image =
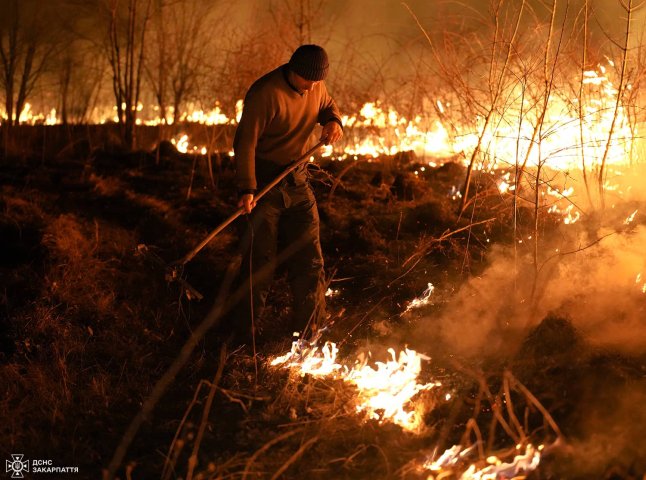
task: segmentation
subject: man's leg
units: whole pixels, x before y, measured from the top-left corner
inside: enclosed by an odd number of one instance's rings
[[[270,191],[258,204],[246,218],[246,228],[241,240],[242,259],[239,280],[239,285],[245,292],[235,316],[237,334],[242,338],[251,338],[252,316],[255,323],[264,310],[266,300],[276,266],[276,257],[278,233],[278,227],[282,206],[282,196]]]
[[[294,254],[288,258],[287,263],[289,281],[294,300],[292,329],[302,331],[310,321],[315,325],[319,325],[325,314],[325,281],[324,264],[319,235],[319,217],[315,197],[308,184],[289,187],[292,204],[283,217],[281,227],[284,234],[285,248],[294,245],[299,246]]]

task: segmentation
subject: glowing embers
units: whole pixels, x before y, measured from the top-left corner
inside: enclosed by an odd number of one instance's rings
[[[429,358],[407,348],[397,355],[394,349],[389,349],[390,360],[383,362],[375,362],[373,366],[367,364],[367,356],[361,355],[353,367],[349,368],[337,362],[338,347],[333,343],[327,341],[322,348],[304,341],[294,341],[290,353],[273,359],[269,364],[291,369],[302,375],[308,374],[319,377],[332,376],[352,385],[357,389],[356,402],[356,411],[365,413],[368,418],[394,423],[409,431],[419,430],[422,422],[421,413],[416,411],[413,405],[415,396],[421,391],[428,390],[440,385],[438,382],[418,383],[418,378],[421,371],[421,361]]]
[[[522,445],[516,445],[516,454],[512,460],[506,462],[495,456],[488,456],[484,462],[469,463],[473,453],[476,449],[475,445],[464,450],[459,444],[448,449],[436,459],[429,459],[423,464],[423,468],[433,473],[428,479],[450,478],[446,476],[452,474],[451,478],[458,478],[462,480],[498,480],[516,478],[525,478],[517,476],[530,473],[538,467],[541,457],[542,445],[537,448],[528,443],[522,452]]]

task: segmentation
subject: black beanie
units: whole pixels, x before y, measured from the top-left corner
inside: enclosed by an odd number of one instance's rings
[[[327,75],[329,67],[328,57],[326,51],[321,47],[317,45],[302,45],[295,50],[291,57],[288,65],[291,70],[300,76],[307,80],[314,81],[324,80]]]

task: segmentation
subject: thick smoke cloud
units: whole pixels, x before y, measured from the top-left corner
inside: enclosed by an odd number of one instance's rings
[[[509,248],[496,248],[490,253],[489,266],[482,274],[465,283],[439,316],[426,318],[420,322],[419,336],[433,342],[439,341],[460,355],[513,354],[530,329],[535,326],[550,313],[566,316],[589,344],[600,347],[607,347],[631,354],[646,351],[646,257],[643,247],[646,243],[646,227],[640,226],[621,232],[601,228],[591,233],[580,230],[572,248],[561,248],[561,253],[571,250],[577,252],[560,256],[554,249],[552,258],[541,265],[537,283],[534,289],[534,268],[529,257],[516,257]],[[606,236],[603,240],[590,246],[596,239]],[[577,229],[576,224],[562,229]],[[634,219],[639,221],[639,212]]]

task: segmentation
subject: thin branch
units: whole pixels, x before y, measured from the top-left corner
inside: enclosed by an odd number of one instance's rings
[[[194,470],[198,463],[198,454],[199,450],[209,418],[210,413],[214,397],[224,370],[224,366],[226,362],[227,354],[227,348],[226,344],[223,344],[220,351],[219,364],[210,389],[203,411],[202,419],[199,428],[195,441],[192,453],[189,459],[188,465],[187,480],[192,480]]]

